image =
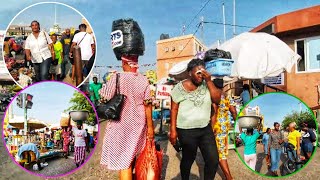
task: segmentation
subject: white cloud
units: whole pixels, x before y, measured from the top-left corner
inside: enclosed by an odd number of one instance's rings
[[[20,11],[29,6],[37,3],[44,2],[55,2],[57,1],[52,1],[34,0],[28,1],[14,0],[10,0],[10,2],[4,3],[1,4],[0,8],[0,12],[2,13],[6,11]],[[61,0],[58,2],[63,3],[64,3],[68,5],[73,6],[72,4],[78,3],[77,4],[87,3],[90,1],[86,0]]]

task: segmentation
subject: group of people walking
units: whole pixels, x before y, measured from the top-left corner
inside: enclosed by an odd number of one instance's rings
[[[59,129],[51,133],[48,129],[44,137],[46,142],[50,141],[50,139],[54,138],[54,143],[50,144],[50,148],[54,148],[55,147],[64,151],[64,157],[67,158],[70,154],[70,149],[73,149],[74,153],[74,160],[77,167],[84,163],[86,155],[86,151],[90,153],[90,147],[93,147],[94,142],[94,138],[88,133],[86,129],[83,129],[83,126],[82,121],[77,121],[77,126],[75,127],[70,126],[62,127],[62,129]],[[48,143],[46,143],[45,147],[48,147]],[[72,148],[69,147],[72,146]]]
[[[45,80],[58,80],[62,81],[68,74],[70,63],[72,66],[71,73],[71,78],[74,82],[75,78],[75,70],[73,56],[74,47],[77,45],[80,47],[83,66],[83,75],[87,76],[91,69],[93,65],[95,57],[95,44],[94,39],[92,35],[86,32],[87,28],[86,24],[79,24],[79,30],[76,30],[72,37],[70,29],[66,29],[59,40],[60,35],[54,34],[49,35],[47,32],[41,30],[39,22],[35,20],[31,22],[31,26],[32,32],[27,38],[25,44],[25,50],[26,60],[32,62],[34,68],[35,76],[35,81],[37,82]]]
[[[296,131],[297,125],[295,122],[291,122],[286,129],[287,132],[281,131],[280,127],[280,123],[276,122],[275,121],[273,129],[267,128],[266,132],[263,134],[262,141],[267,166],[270,171],[272,176],[279,176],[278,170],[279,170],[281,158],[282,155],[286,155],[285,159],[286,158],[290,160],[294,163],[294,167],[295,171],[301,168],[301,152],[307,162],[310,158],[314,149],[313,143],[316,141],[316,136],[314,132],[306,123],[302,123],[301,128],[301,133],[297,129]],[[256,170],[257,154],[256,150],[257,146],[257,140],[261,134],[260,130],[261,126],[259,126],[257,131],[253,132],[253,129],[247,129],[246,133],[242,132],[242,128],[240,128],[241,135],[240,136],[244,144],[244,159],[246,163],[252,170]]]

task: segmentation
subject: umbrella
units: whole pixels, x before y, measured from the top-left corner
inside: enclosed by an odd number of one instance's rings
[[[169,77],[171,77],[178,81],[184,80],[184,79],[188,78],[187,66],[188,64],[191,60],[190,58],[190,60],[186,60],[178,63],[173,66],[169,71]]]
[[[272,77],[277,76],[284,71],[291,72],[292,67],[301,57],[297,54],[286,44],[275,36],[265,33],[260,32],[258,33],[247,32],[239,35],[233,38],[222,44],[219,48],[225,51],[229,51],[232,55],[232,59],[235,60],[232,70],[231,76],[240,78],[245,79],[258,79],[266,77]]]
[[[31,130],[38,129],[39,129],[49,126],[44,122],[34,118],[29,118],[27,121],[27,128]],[[15,116],[14,118],[9,120],[9,124],[17,128],[22,129],[24,128],[24,118],[22,116],[20,117]]]

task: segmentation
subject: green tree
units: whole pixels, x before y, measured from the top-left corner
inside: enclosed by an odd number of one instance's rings
[[[316,128],[316,122],[314,118],[310,112],[308,111],[301,112],[295,111],[292,112],[292,113],[285,116],[283,121],[281,125],[284,130],[291,122],[296,122],[296,123],[298,126],[298,128],[301,128],[301,124],[303,123],[307,123],[309,127]]]
[[[69,102],[71,105],[67,110],[66,108],[65,112],[73,110],[85,110],[89,111],[89,116],[88,120],[85,121],[85,123],[91,125],[95,125],[97,122],[96,116],[94,111],[93,108],[90,103],[84,95],[77,91],[75,91],[72,98],[71,98]]]

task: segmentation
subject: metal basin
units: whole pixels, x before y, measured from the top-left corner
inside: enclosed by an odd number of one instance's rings
[[[73,110],[75,111],[70,111],[69,114],[72,119],[72,120],[77,121],[82,121],[87,120],[89,116],[89,112],[86,110]]]
[[[262,117],[256,116],[239,116],[238,119],[239,126],[243,128],[256,128],[260,122],[261,118]]]

